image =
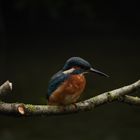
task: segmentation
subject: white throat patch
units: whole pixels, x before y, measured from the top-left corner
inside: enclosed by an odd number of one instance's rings
[[[76,68],[71,68],[71,69],[63,71],[64,74],[68,74],[72,73],[75,69]]]

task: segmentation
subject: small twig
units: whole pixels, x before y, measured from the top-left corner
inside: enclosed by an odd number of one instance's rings
[[[135,105],[140,106],[140,98],[139,97],[135,97],[126,95],[122,97],[117,101],[124,103],[126,103],[130,105]]]
[[[0,113],[3,114],[7,114],[11,115],[14,114],[22,116],[27,116],[46,115],[53,115],[64,114],[75,113],[77,112],[90,110],[94,109],[94,108],[109,102],[118,101],[135,105],[140,105],[140,98],[137,97],[127,96],[126,95],[134,92],[140,89],[140,80],[136,82],[135,83],[121,88],[107,92],[106,92],[95,97],[93,97],[89,99],[82,102],[77,103],[73,105],[63,106],[58,106],[40,105],[35,105],[19,103],[8,103],[0,102]]]
[[[5,95],[11,91],[12,91],[12,83],[8,81],[7,81],[2,85],[0,87],[0,96],[4,96]]]

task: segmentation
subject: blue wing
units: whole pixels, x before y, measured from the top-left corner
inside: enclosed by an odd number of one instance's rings
[[[51,94],[56,90],[58,86],[62,84],[69,76],[70,75],[65,74],[61,71],[58,72],[54,75],[52,77],[49,83],[47,95],[47,100]]]

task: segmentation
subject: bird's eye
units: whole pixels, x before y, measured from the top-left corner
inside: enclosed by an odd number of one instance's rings
[[[87,66],[81,66],[82,69],[87,70],[90,68]]]

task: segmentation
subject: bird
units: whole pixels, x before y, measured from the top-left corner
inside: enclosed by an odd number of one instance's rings
[[[47,96],[48,105],[64,106],[72,104],[74,104],[77,102],[84,90],[86,85],[86,80],[85,75],[88,73],[96,73],[102,76],[109,77],[108,75],[96,69],[94,69],[90,63],[84,59],[80,57],[70,57],[65,63],[61,70],[60,70],[55,74],[52,77],[49,82]]]

